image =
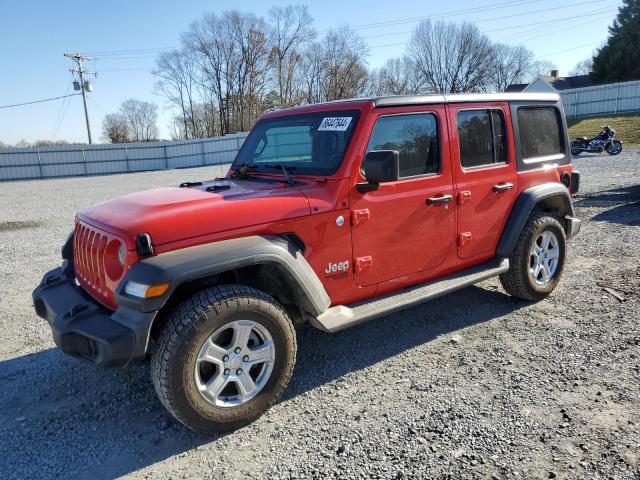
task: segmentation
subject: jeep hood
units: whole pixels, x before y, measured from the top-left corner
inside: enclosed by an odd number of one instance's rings
[[[259,179],[243,181],[217,181],[192,184],[188,187],[177,187],[161,188],[130,194],[92,206],[78,213],[80,220],[122,236],[128,241],[129,247],[133,248],[135,236],[139,233],[149,233],[155,246],[233,229],[280,221],[291,218],[310,214],[309,200],[298,189],[284,184]]]

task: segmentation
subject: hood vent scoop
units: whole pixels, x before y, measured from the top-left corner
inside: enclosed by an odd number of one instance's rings
[[[227,184],[215,184],[217,185],[213,185],[207,186],[205,190],[208,192],[217,192],[227,190],[231,188],[231,186]]]

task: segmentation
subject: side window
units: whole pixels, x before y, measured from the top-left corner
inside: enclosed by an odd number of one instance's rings
[[[381,117],[377,120],[367,147],[367,152],[375,150],[395,150],[399,152],[400,178],[430,174],[438,172],[440,166],[439,159],[437,125],[436,115],[429,113],[424,114],[394,115]]]
[[[561,134],[562,131],[559,114],[556,108],[552,107],[519,107],[517,111],[522,153],[523,160],[532,159],[552,155],[564,155],[563,141]]]
[[[460,153],[460,160],[462,167],[469,168],[506,162],[506,145],[504,116],[502,110],[460,110],[457,115],[457,123]]]

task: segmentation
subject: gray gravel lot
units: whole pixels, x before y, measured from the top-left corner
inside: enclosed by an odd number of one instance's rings
[[[640,151],[627,150],[617,157],[583,155],[574,162],[582,174],[582,189],[575,202],[579,216],[585,220],[581,233],[571,244],[563,281],[551,297],[535,305],[511,299],[494,279],[415,308],[330,336],[307,327],[298,332],[299,356],[294,376],[282,400],[256,423],[237,432],[214,438],[196,435],[172,420],[159,404],[145,366],[121,370],[101,370],[54,350],[48,326],[32,312],[30,294],[44,272],[59,263],[59,247],[71,228],[76,209],[131,191],[216,176],[209,168],[84,178],[0,183],[0,478],[271,478],[640,478]],[[601,288],[600,282],[612,287],[623,302]]]

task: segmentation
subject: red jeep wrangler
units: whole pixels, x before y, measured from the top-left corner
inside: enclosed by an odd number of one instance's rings
[[[63,351],[104,366],[123,366],[150,358],[153,381],[161,401],[178,420],[195,431],[212,432],[235,429],[256,419],[276,401],[290,379],[296,356],[296,326],[306,323],[332,333],[498,275],[507,293],[533,302],[549,295],[559,282],[565,261],[565,242],[580,229],[580,220],[575,218],[570,194],[578,190],[579,174],[572,171],[566,125],[559,96],[551,94],[499,94],[491,95],[402,96],[353,100],[306,106],[265,114],[249,134],[225,178],[135,193],[85,209],[77,215],[75,229],[62,248],[63,265],[47,273],[32,295],[36,312],[50,323],[56,345]]]

